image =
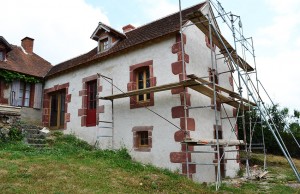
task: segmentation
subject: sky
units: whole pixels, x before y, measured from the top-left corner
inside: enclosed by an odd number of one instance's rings
[[[1,9],[0,16],[0,36],[2,36],[10,43],[16,45],[21,45],[21,39],[27,36],[35,39],[34,46],[34,52],[46,59],[54,65],[84,53],[90,50],[96,46],[96,42],[90,39],[90,37],[100,21],[107,24],[116,29],[121,30],[124,25],[131,24],[137,27],[175,12],[179,10],[179,6],[178,0],[59,0],[0,0]],[[253,37],[259,79],[263,84],[269,93],[275,103],[279,103],[281,107],[300,110],[300,102],[297,100],[300,95],[300,64],[297,59],[300,54],[300,0],[219,0],[225,10],[241,17],[245,37]],[[198,0],[181,0],[181,5],[183,9],[201,2]]]

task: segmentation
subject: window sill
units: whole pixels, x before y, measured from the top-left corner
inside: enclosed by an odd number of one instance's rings
[[[149,147],[137,147],[139,148],[134,148],[134,151],[143,152],[151,152],[151,148]]]
[[[143,107],[154,106],[154,101],[155,100],[151,99],[146,101],[141,101],[133,102],[133,104],[130,104],[130,109],[139,108]]]

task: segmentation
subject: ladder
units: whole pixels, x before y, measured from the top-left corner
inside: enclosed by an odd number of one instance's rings
[[[108,100],[101,98],[99,98],[99,93],[98,94],[98,104],[97,104],[99,116],[98,119],[98,125],[96,138],[95,147],[105,149],[114,149],[114,111],[113,104],[114,106],[113,100]],[[113,79],[98,73],[98,86],[103,90],[99,92],[102,92],[110,94],[108,95],[113,95]],[[109,109],[111,110],[106,110]]]

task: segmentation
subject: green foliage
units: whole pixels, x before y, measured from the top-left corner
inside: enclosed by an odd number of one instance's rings
[[[4,70],[0,69],[0,77],[4,79],[5,81],[5,82],[9,83],[15,80],[21,80],[28,83],[39,83],[40,81],[40,80],[32,76],[22,74],[15,72]]]
[[[8,134],[10,141],[21,141],[24,137],[24,135],[22,133],[22,129],[16,127],[12,127],[12,129],[11,127]]]
[[[299,147],[297,145],[294,139],[290,133],[288,129],[290,129],[297,140],[299,141],[300,137],[300,128],[298,119],[299,115],[299,111],[294,110],[294,115],[290,115],[287,108],[280,109],[278,105],[267,107],[270,114],[271,118],[269,118],[269,123],[272,124],[272,120],[278,130],[280,135],[284,141],[288,150],[293,157],[300,157]],[[266,122],[260,120],[259,111],[253,111],[245,113],[245,127],[247,130],[246,139],[247,137],[247,142],[250,142],[250,133],[249,131],[250,127],[250,123],[252,123],[252,129],[254,125],[254,128],[252,140],[253,143],[263,143],[263,137],[262,132],[263,130],[265,145],[268,153],[270,153],[278,155],[282,155],[282,152],[275,139]],[[239,135],[239,139],[244,139],[243,126],[241,117],[238,118]],[[258,124],[262,121],[262,125]],[[256,120],[256,126],[254,124]]]

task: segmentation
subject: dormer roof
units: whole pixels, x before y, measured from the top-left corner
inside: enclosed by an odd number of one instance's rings
[[[6,52],[8,52],[12,50],[12,46],[6,41],[4,37],[0,36],[0,45],[4,46],[6,50]]]
[[[101,35],[102,34],[106,32],[107,33],[117,37],[121,39],[125,39],[126,37],[126,35],[105,24],[101,22],[100,21],[97,27],[90,38],[96,41],[98,41]]]

